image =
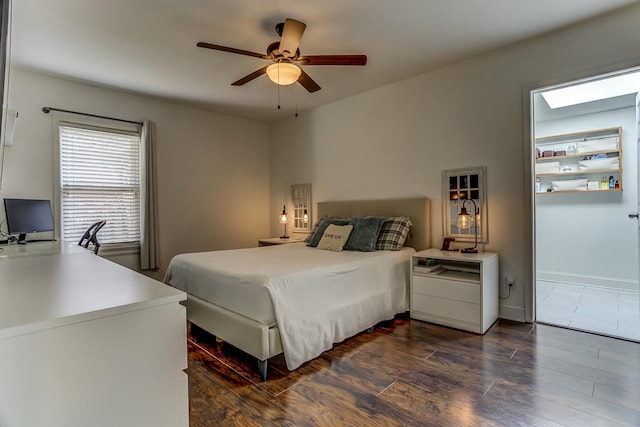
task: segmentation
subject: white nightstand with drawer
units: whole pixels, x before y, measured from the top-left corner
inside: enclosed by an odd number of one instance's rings
[[[273,238],[264,238],[258,240],[258,247],[266,246],[283,245],[281,244],[297,243],[304,242],[306,238],[306,234],[302,236],[294,236],[286,238],[277,237]]]
[[[415,253],[411,258],[411,317],[416,319],[483,334],[498,318],[499,284],[498,257],[496,253],[484,252],[473,254],[430,249]],[[426,265],[421,268],[422,263]]]

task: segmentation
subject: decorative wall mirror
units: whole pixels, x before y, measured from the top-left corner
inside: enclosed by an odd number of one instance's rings
[[[478,242],[488,242],[486,190],[486,167],[476,167],[443,171],[443,213],[444,237],[453,238],[457,241],[470,242],[475,240],[476,230]],[[456,223],[459,214],[463,208],[463,204],[472,216],[472,220],[470,228],[459,229]],[[474,205],[477,207],[477,214],[473,214]],[[471,201],[465,203],[467,199]]]
[[[293,233],[309,233],[311,230],[311,184],[296,184],[291,186],[291,192],[294,209],[293,212]]]

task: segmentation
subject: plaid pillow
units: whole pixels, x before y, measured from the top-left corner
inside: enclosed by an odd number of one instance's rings
[[[391,217],[383,222],[376,244],[375,250],[390,250],[395,251],[400,250],[403,246],[409,233],[412,224],[409,218],[403,217]]]

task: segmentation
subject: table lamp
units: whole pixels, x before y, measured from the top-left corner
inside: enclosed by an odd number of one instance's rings
[[[477,246],[478,233],[477,218],[478,214],[479,216],[479,211],[476,204],[474,200],[470,199],[465,199],[462,204],[461,210],[457,218],[456,222],[456,226],[460,229],[469,229],[473,224],[475,233],[475,243],[473,247],[461,249],[462,253],[478,253]],[[468,201],[473,202],[474,212],[474,216],[473,219],[468,212],[465,206]]]
[[[284,234],[279,238],[284,239],[288,239],[289,237],[286,230],[288,218],[286,211],[285,205],[283,205],[283,209],[281,214],[280,215],[279,223],[284,224]]]

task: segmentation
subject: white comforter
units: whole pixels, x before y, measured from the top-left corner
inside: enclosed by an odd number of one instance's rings
[[[289,369],[294,369],[331,348],[334,343],[339,342],[408,309],[407,303],[409,272],[409,259],[414,250],[410,248],[395,252],[390,251],[364,252],[346,251],[337,253],[308,247],[301,243],[268,247],[179,255],[173,259],[166,275],[165,282],[191,293],[203,284],[193,284],[194,277],[204,278],[202,271],[207,269],[207,281],[221,281],[232,286],[247,286],[264,287],[270,295],[279,329],[286,362]]]

